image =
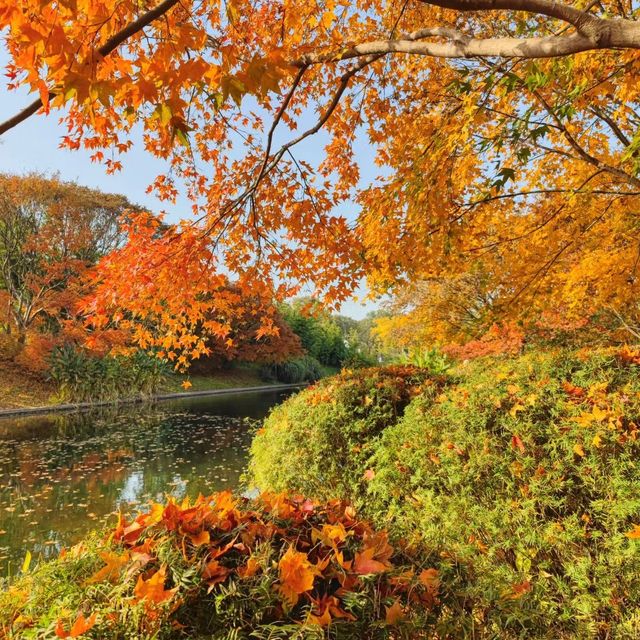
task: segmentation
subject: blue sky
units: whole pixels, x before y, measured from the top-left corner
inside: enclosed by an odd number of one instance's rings
[[[71,151],[59,148],[59,143],[66,130],[58,124],[58,115],[53,111],[49,116],[37,114],[0,137],[0,172],[22,173],[32,171],[48,173],[58,172],[63,179],[70,180],[108,192],[124,194],[131,201],[155,212],[166,211],[170,220],[177,220],[189,216],[188,203],[184,199],[175,205],[158,200],[144,191],[157,175],[164,172],[166,165],[161,161],[146,153],[140,140],[134,140],[134,145],[130,152],[122,157],[123,171],[113,175],[107,175],[102,165],[90,162],[89,153],[83,150]],[[7,91],[6,78],[2,75],[0,81],[0,122],[13,115],[34,99],[23,92]],[[372,181],[379,171],[371,161],[373,154],[365,140],[358,140],[358,155],[364,159],[362,170],[362,182]],[[367,312],[377,308],[375,302],[361,303],[352,300],[343,305],[341,313],[356,318],[363,318]],[[314,151],[318,149],[318,140],[311,140],[297,153],[301,157],[313,160]],[[0,68],[6,60],[6,53],[0,49]],[[364,287],[357,294],[363,298],[367,291]]]

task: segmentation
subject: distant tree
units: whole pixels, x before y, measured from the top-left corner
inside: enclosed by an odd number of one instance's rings
[[[382,346],[379,338],[374,331],[376,318],[387,312],[380,310],[368,313],[366,317],[359,320],[346,316],[334,314],[332,317],[334,321],[341,329],[348,352],[348,360],[352,362],[358,362],[372,364],[379,362],[383,359]]]
[[[80,294],[80,277],[88,267],[117,246],[123,239],[118,220],[121,215],[133,207],[124,196],[107,194],[70,182],[64,182],[56,177],[49,178],[39,174],[17,175],[0,174],[0,289],[4,328],[7,333],[15,332],[21,342],[36,320],[44,321],[70,309]]]
[[[290,327],[276,308],[272,306],[272,301],[261,299],[258,295],[251,298],[242,296],[238,291],[237,306],[227,311],[227,318],[232,317],[230,331],[224,340],[212,335],[208,335],[205,343],[207,351],[202,357],[192,363],[193,371],[205,371],[222,368],[234,361],[274,364],[282,363],[303,353],[303,349],[300,338]],[[274,331],[269,334],[258,337],[258,333],[264,321],[265,316],[270,316]],[[235,289],[230,284],[228,289]]]
[[[310,298],[298,298],[291,303],[281,305],[280,310],[284,319],[291,328],[299,337],[305,351],[324,365],[334,367],[340,367],[348,355],[348,349],[342,329],[334,317],[321,309],[317,302]]]
[[[465,273],[439,278],[418,281],[398,289],[395,295],[385,307],[385,315],[375,318],[373,332],[388,352],[406,349],[410,350],[451,343],[463,343],[481,336],[493,325],[492,314],[495,294],[491,280],[479,267]]]

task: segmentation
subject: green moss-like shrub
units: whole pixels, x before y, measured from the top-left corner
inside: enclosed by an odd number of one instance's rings
[[[277,491],[288,490],[322,499],[340,496],[349,500],[362,494],[366,484],[367,461],[375,450],[378,440],[385,429],[396,423],[411,400],[418,392],[433,398],[443,383],[443,378],[430,378],[427,371],[413,366],[392,366],[353,371],[345,370],[337,376],[324,380],[292,397],[272,411],[254,440],[248,479],[251,485]]]
[[[527,354],[516,360],[490,359],[464,369],[461,381],[434,394],[429,389],[411,402],[401,418],[370,440],[365,432],[359,445],[368,457],[357,462],[370,470],[368,482],[355,482],[342,476],[353,471],[354,462],[308,466],[307,486],[323,485],[339,493],[347,489],[377,526],[386,528],[427,563],[437,563],[441,573],[443,605],[436,628],[438,638],[570,639],[631,639],[640,637],[640,534],[640,466],[640,352],[611,350],[588,353]],[[327,440],[337,438],[335,424],[328,419],[332,403],[331,399],[271,418],[265,433],[279,425],[278,436],[258,437],[253,451],[263,466],[272,445],[279,468],[289,463],[279,443],[289,441],[288,447],[311,431],[314,440],[323,440],[309,425],[327,432]],[[286,473],[260,474],[267,490],[272,477],[280,489],[289,483]],[[357,424],[360,416],[354,411],[351,424]]]
[[[0,592],[0,637],[9,639],[82,637],[100,640],[225,639],[371,640],[428,638],[438,605],[438,574],[434,568],[420,568],[407,573],[404,554],[388,545],[386,534],[374,531],[367,523],[357,519],[352,508],[337,501],[322,505],[279,495],[264,495],[253,501],[235,498],[229,493],[221,493],[189,503],[156,504],[131,522],[121,521],[105,540],[95,536],[80,543],[58,559],[38,565],[31,573],[27,572]]]

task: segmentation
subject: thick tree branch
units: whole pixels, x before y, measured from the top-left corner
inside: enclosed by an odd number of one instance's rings
[[[596,40],[580,34],[557,36],[534,37],[522,39],[510,37],[498,38],[472,38],[454,30],[438,28],[420,30],[399,39],[373,41],[352,46],[337,52],[314,54],[308,54],[291,63],[296,66],[320,64],[373,55],[399,54],[418,55],[447,58],[520,58],[527,59],[561,57],[587,51],[619,48],[640,49],[640,23],[626,20],[598,20],[601,34]],[[429,37],[449,38],[450,42],[440,42],[424,41]]]
[[[137,33],[166,13],[177,4],[179,0],[165,0],[157,6],[144,14],[108,39],[100,48],[96,49],[93,53],[94,57],[102,58],[106,57],[133,35]],[[0,135],[21,123],[39,110],[43,105],[42,99],[38,98],[25,108],[14,116],[5,121],[0,124]],[[53,99],[58,93],[53,89],[49,94],[49,99]]]

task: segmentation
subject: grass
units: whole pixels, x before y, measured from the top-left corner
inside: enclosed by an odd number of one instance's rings
[[[182,384],[187,380],[192,384],[188,391],[202,391],[216,389],[226,389],[240,387],[265,386],[269,384],[276,384],[266,382],[260,378],[258,365],[242,363],[236,365],[231,368],[206,374],[187,375],[174,373],[171,374],[161,388],[161,393],[171,393],[184,391]]]

